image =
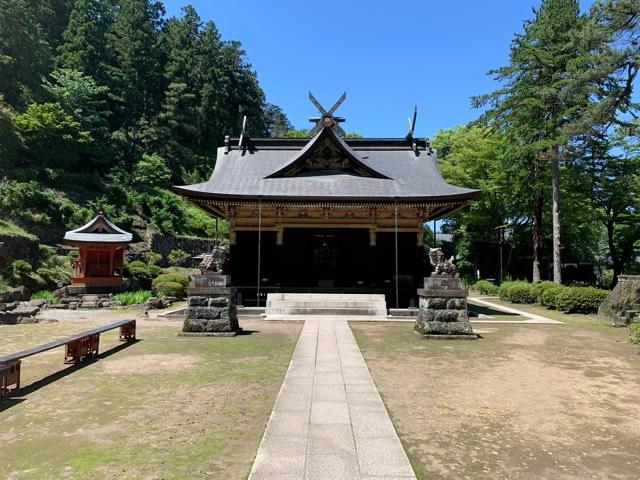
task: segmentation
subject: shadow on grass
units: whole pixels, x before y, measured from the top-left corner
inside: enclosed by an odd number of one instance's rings
[[[90,365],[100,360],[108,357],[138,342],[139,339],[136,340],[120,344],[102,353],[91,359],[86,360],[55,372],[45,377],[17,390],[13,391],[6,397],[0,399],[0,413],[26,400],[26,396],[48,385]]]
[[[515,313],[501,311],[490,307],[482,306],[477,305],[469,303],[467,308],[472,312],[477,315],[481,314],[493,317],[505,316],[516,317],[521,317],[523,316]]]

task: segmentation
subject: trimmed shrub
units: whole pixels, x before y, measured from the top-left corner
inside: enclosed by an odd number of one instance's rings
[[[170,251],[167,259],[170,266],[184,266],[191,257],[189,253],[183,250],[179,249],[174,249]]]
[[[153,297],[153,292],[146,290],[138,290],[134,291],[119,293],[114,295],[114,299],[120,302],[126,306],[128,305],[141,304],[145,303],[149,298]]]
[[[185,288],[179,283],[171,281],[159,281],[154,283],[154,291],[160,296],[170,296],[179,298],[183,298],[185,295]]]
[[[527,304],[535,303],[535,297],[532,285],[524,281],[515,281],[513,282],[504,282],[499,289],[499,293],[500,299],[514,303]]]
[[[132,278],[139,287],[144,290],[151,290],[152,281],[163,272],[159,266],[146,264],[139,260],[135,260],[127,263],[126,262],[124,272],[126,277]]]
[[[475,288],[480,294],[487,295],[497,295],[499,291],[499,287],[490,282],[486,280],[480,280],[475,284]]]
[[[558,299],[559,295],[563,292],[566,287],[560,285],[553,282],[548,282],[549,284],[542,291],[539,302],[541,304],[549,309],[558,309]]]
[[[189,284],[189,279],[185,276],[180,274],[172,273],[165,273],[158,276],[152,283],[154,290],[156,289],[155,287],[156,283],[169,282],[177,283],[186,288]]]
[[[535,300],[538,303],[542,304],[542,297],[545,291],[549,289],[553,289],[561,286],[551,281],[540,281],[532,284],[532,290],[534,294]]]
[[[569,313],[596,313],[601,303],[607,298],[609,291],[599,289],[592,287],[564,287],[556,297],[556,305],[557,309]]]

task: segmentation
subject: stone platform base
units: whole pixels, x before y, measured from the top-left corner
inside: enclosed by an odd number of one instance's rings
[[[239,328],[237,331],[227,332],[182,332],[178,333],[178,336],[183,337],[234,337],[238,335],[243,333],[243,329]]]
[[[415,330],[414,331],[415,335],[422,339],[435,340],[477,340],[480,336],[476,334],[423,334]]]

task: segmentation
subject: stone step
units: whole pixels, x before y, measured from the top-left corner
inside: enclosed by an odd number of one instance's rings
[[[291,307],[282,309],[276,308],[267,308],[266,313],[267,316],[272,315],[349,315],[372,316],[386,316],[387,312],[386,308],[302,308]]]
[[[281,300],[268,300],[267,305],[268,308],[289,308],[293,307],[312,308],[362,308],[377,307],[386,308],[386,302],[374,300],[370,301],[303,301]]]
[[[274,300],[312,301],[376,301],[374,300],[384,301],[386,297],[382,294],[357,294],[337,293],[333,294],[323,293],[269,293],[267,298]]]

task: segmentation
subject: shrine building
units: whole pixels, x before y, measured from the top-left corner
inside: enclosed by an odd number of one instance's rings
[[[218,149],[215,167],[210,179],[204,183],[174,187],[177,192],[215,217],[227,220],[229,224],[230,256],[227,273],[238,290],[238,304],[264,305],[267,293],[384,293],[388,305],[398,307],[416,306],[416,289],[421,286],[428,267],[424,235],[424,222],[443,217],[464,206],[480,192],[447,184],[439,172],[437,156],[426,139],[413,137],[416,114],[405,138],[347,138],[339,124],[345,119],[332,115],[344,96],[328,111],[309,95],[321,113],[310,133],[310,138],[249,138],[244,130],[239,138],[226,138],[224,146]]]
[[[132,240],[132,234],[123,230],[112,223],[100,212],[96,217],[80,228],[66,232],[63,240],[67,243],[78,248],[79,254],[74,263],[73,275],[71,285],[75,287],[84,287],[88,290],[110,289],[122,285],[123,254],[125,248]]]

